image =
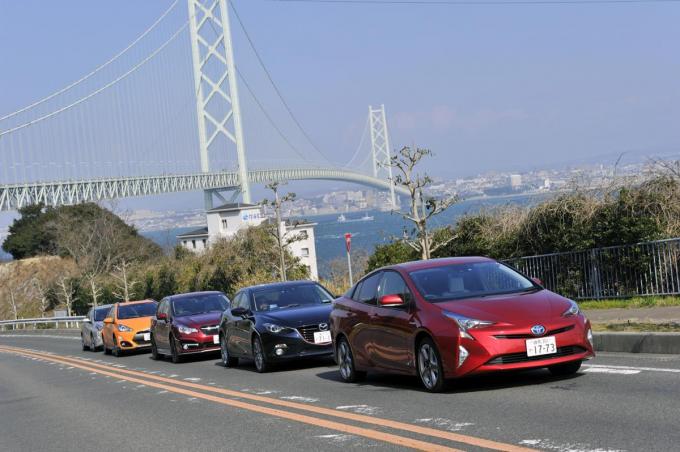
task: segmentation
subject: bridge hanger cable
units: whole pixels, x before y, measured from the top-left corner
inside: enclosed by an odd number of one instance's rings
[[[336,166],[316,145],[295,115],[283,96],[280,90],[274,81],[272,76],[265,64],[248,32],[235,7],[233,2],[229,2],[234,13],[247,40],[259,63],[280,100],[290,116],[298,128],[317,153],[325,160],[333,166]]]
[[[236,70],[240,78],[247,90],[250,94],[266,118],[274,128],[280,136],[291,149],[304,160],[306,161],[307,159],[304,154],[297,149],[290,141],[283,132],[274,121],[273,119],[266,110],[263,105],[254,92],[252,88],[245,78],[237,66]]]
[[[57,96],[66,92],[90,78],[108,66],[116,61],[131,49],[159,25],[175,7],[179,0],[175,0],[165,12],[141,34],[126,47],[108,60],[77,80],[53,93],[18,110],[0,117],[0,121],[5,120],[31,109]]]
[[[118,83],[126,78],[155,57],[164,49],[179,35],[185,30],[189,22],[188,19],[173,35],[149,55],[120,76],[87,95],[65,106],[35,119],[6,130],[0,132],[0,137],[32,125],[54,116],[78,105],[93,97]]]
[[[349,168],[350,166],[358,156],[361,150],[368,128],[369,118],[367,117],[365,122],[364,127],[359,144],[355,152],[349,161],[344,165],[343,164],[343,168]]]

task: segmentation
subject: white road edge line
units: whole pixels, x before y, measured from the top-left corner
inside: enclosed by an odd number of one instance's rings
[[[584,367],[593,368],[621,369],[629,370],[646,371],[659,372],[676,373],[680,373],[680,369],[663,368],[645,367],[628,366],[608,365],[584,364]]]

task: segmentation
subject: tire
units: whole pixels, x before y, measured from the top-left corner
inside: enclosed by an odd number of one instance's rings
[[[441,392],[445,386],[445,382],[443,368],[440,355],[436,346],[430,338],[425,338],[418,343],[416,358],[418,375],[425,389],[430,392]]]
[[[261,340],[258,335],[253,340],[252,344],[253,352],[253,358],[255,362],[255,366],[258,373],[264,373],[269,371],[271,367],[267,360]]]
[[[94,352],[98,351],[98,347],[95,346],[96,342],[94,336],[91,335],[90,338],[90,351]]]
[[[177,344],[175,339],[173,335],[172,336],[171,334],[170,339],[171,359],[174,364],[177,364],[182,362],[182,357],[177,348]]]
[[[84,336],[81,335],[81,341],[82,349],[83,351],[87,351],[91,349],[91,346],[89,346],[85,345],[85,341]]]
[[[220,346],[221,356],[222,362],[225,368],[234,367],[238,365],[239,359],[230,355],[228,351],[227,342],[225,337],[220,334]]]
[[[110,355],[111,353],[111,351],[107,346],[105,341],[102,337],[103,341],[103,346],[105,356],[106,355]]]
[[[156,342],[153,335],[151,337],[151,358],[154,360],[161,360],[163,357],[163,355],[159,353],[157,347]]]
[[[122,356],[122,351],[118,346],[115,336],[112,337],[113,341],[113,345],[112,352],[113,356],[117,357],[118,358]]]
[[[548,369],[552,375],[557,376],[569,376],[574,374],[578,372],[581,366],[582,362],[580,361],[571,362],[548,367]]]
[[[356,370],[352,351],[348,341],[343,336],[339,341],[337,347],[337,360],[338,362],[340,375],[343,381],[350,383],[361,381],[366,377],[366,372]]]

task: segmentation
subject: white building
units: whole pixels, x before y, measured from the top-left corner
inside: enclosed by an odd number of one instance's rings
[[[257,226],[269,219],[262,213],[262,206],[240,203],[229,203],[212,209],[206,212],[207,222],[207,227],[188,232],[177,236],[178,243],[189,251],[200,253],[216,241],[223,238],[231,238],[239,231],[251,226]],[[300,259],[301,264],[308,266],[311,279],[318,280],[318,270],[316,254],[314,230],[315,223],[300,223],[282,222],[280,226],[281,233],[288,239],[295,237],[299,240],[292,241],[288,246],[290,253]]]
[[[522,185],[522,176],[518,174],[514,174],[510,175],[510,184],[513,189],[518,188]]]

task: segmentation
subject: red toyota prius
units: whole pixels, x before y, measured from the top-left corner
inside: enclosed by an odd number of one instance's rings
[[[544,289],[539,283],[492,259],[480,257],[460,257],[413,262],[382,268],[367,275],[335,302],[330,318],[335,355],[342,379],[348,382],[360,380],[369,370],[419,376],[425,388],[433,392],[442,391],[446,379],[485,372],[539,368],[547,368],[555,375],[568,375],[578,372],[582,361],[594,356],[591,326],[575,302]]]

